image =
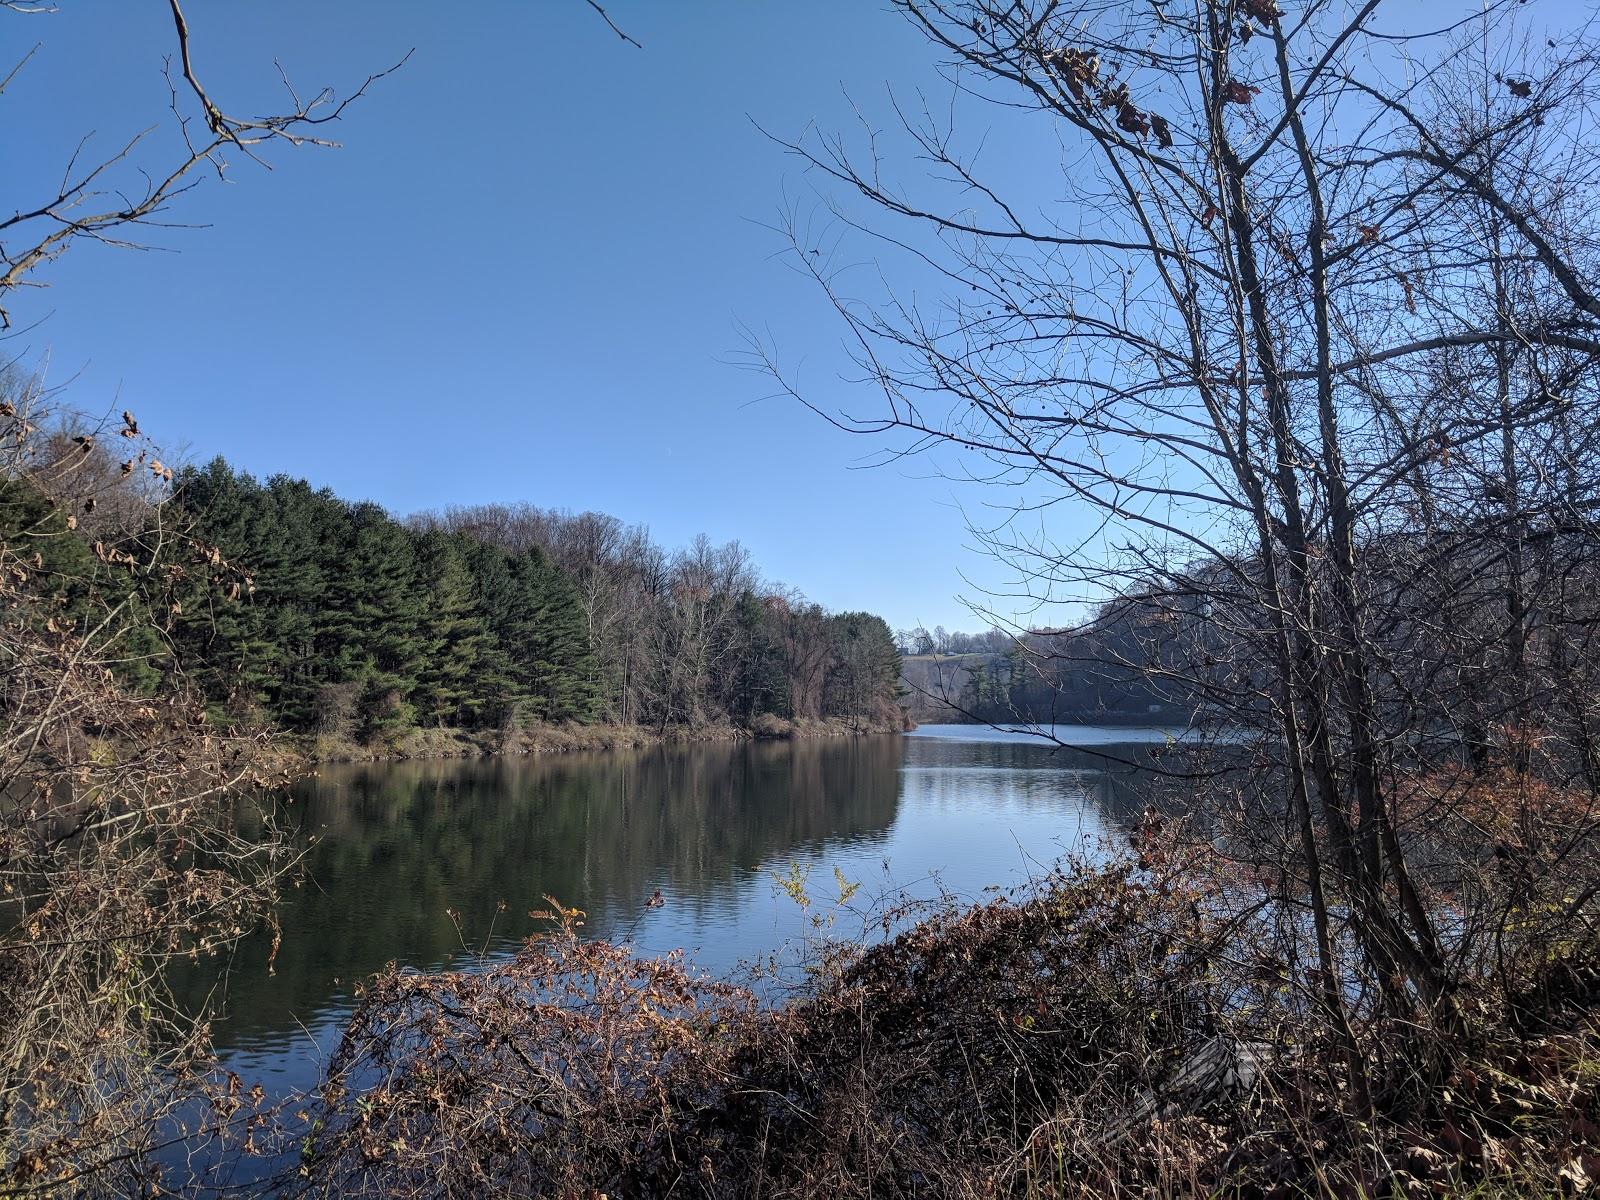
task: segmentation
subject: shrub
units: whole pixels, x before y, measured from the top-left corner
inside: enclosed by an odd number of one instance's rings
[[[1098,1095],[1105,1105],[1126,1105],[1170,1075],[1185,1050],[1215,1030],[1208,924],[1192,893],[1171,881],[1141,881],[1128,863],[963,911],[949,906],[880,945],[835,955],[804,1001],[764,1005],[754,991],[697,975],[678,956],[642,960],[620,947],[580,940],[571,909],[554,935],[530,941],[513,962],[485,971],[419,975],[391,969],[370,983],[321,1094],[321,1131],[307,1149],[304,1187],[314,1195],[707,1195],[928,1194],[1006,1168],[1029,1130],[1050,1118],[1066,1096]]]

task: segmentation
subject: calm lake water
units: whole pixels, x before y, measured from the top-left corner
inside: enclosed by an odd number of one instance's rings
[[[326,767],[296,788],[291,812],[309,846],[306,878],[281,904],[282,943],[269,976],[267,936],[248,938],[221,975],[213,961],[177,978],[180,997],[197,1006],[209,996],[222,1013],[214,1029],[225,1066],[276,1095],[314,1085],[352,1007],[353,984],[392,961],[419,968],[472,965],[509,951],[541,926],[527,914],[548,895],[587,911],[589,932],[628,941],[644,953],[683,947],[704,967],[723,973],[790,948],[805,931],[805,917],[773,880],[798,865],[820,902],[838,896],[833,869],[861,885],[853,910],[894,889],[931,897],[942,889],[978,900],[990,885],[1010,886],[1042,874],[1065,852],[1097,853],[1142,806],[1137,765],[1171,740],[1163,730],[1057,727],[1060,738],[1126,759],[1122,765],[1084,751],[1057,749],[1032,737],[971,726],[926,726],[907,736],[722,745],[507,759],[459,760]],[[860,930],[859,912],[838,914],[838,931]]]

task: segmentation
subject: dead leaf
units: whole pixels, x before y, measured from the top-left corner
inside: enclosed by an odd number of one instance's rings
[[[1250,104],[1255,96],[1259,94],[1260,89],[1243,83],[1239,81],[1230,79],[1225,86],[1225,98],[1227,102],[1246,105]]]

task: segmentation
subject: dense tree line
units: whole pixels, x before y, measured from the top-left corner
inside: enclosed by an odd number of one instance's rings
[[[173,642],[182,668],[213,703],[236,715],[261,715],[287,728],[370,739],[415,725],[485,727],[523,719],[588,721],[597,715],[597,676],[573,587],[537,548],[511,554],[467,537],[409,529],[372,503],[351,503],[285,475],[259,482],[218,459],[201,469],[183,470],[176,479],[178,507],[200,538],[252,572],[239,597],[198,596],[177,622]]]
[[[0,535],[32,547],[59,588],[59,615],[64,622],[111,605],[142,614],[115,670],[133,690],[152,695],[176,679],[197,690],[217,721],[265,724],[369,744],[415,728],[516,729],[533,722],[617,723],[658,729],[726,724],[782,732],[782,722],[837,720],[860,731],[900,728],[900,656],[886,623],[867,612],[828,613],[798,594],[764,585],[743,548],[700,540],[673,554],[607,516],[499,508],[397,520],[373,502],[351,502],[285,474],[260,481],[219,459],[174,473],[150,455],[137,472],[122,470],[100,440],[65,428],[42,442],[38,460],[57,469],[0,481]],[[124,542],[157,567],[134,574],[122,560]]]
[[[1590,707],[1600,663],[1592,633],[1600,532],[1578,503],[1548,494],[1572,485],[1553,471],[1525,489],[1519,523],[1511,528],[1492,511],[1503,501],[1484,496],[1499,487],[1493,464],[1460,451],[1431,470],[1434,501],[1427,531],[1396,529],[1375,534],[1359,544],[1368,564],[1367,594],[1385,613],[1370,635],[1394,677],[1373,699],[1384,720],[1417,725],[1428,742],[1461,749],[1479,767],[1520,739],[1559,728],[1572,768],[1600,781],[1600,760]],[[1229,586],[1225,564],[1204,558],[1183,568],[1180,586],[1137,586],[1095,607],[1085,620],[1069,628],[977,634],[901,633],[901,645],[945,645],[946,653],[927,652],[907,661],[912,714],[920,719],[1042,723],[1085,720],[1225,721],[1238,728],[1260,720],[1271,666],[1244,634],[1269,619],[1255,598]],[[1469,500],[1455,512],[1443,502],[1452,492]],[[1241,569],[1259,574],[1261,565],[1245,562]]]
[[[762,585],[745,551],[700,540],[672,554],[609,517],[504,509],[397,520],[373,502],[350,502],[286,475],[257,480],[219,460],[177,473],[168,520],[180,520],[223,561],[240,564],[248,575],[230,593],[197,586],[170,622],[171,668],[197,685],[219,716],[263,719],[284,728],[370,742],[417,727],[506,728],[533,722],[614,722],[659,728],[782,719],[842,719],[861,729],[898,728],[899,657],[885,622],[867,613],[826,614],[819,606]]]

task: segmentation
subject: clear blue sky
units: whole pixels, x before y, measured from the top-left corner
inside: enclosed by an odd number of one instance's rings
[[[172,212],[208,228],[156,232],[164,251],[140,253],[81,244],[43,275],[52,285],[13,306],[17,325],[46,319],[8,350],[50,354],[52,381],[75,377],[68,399],[84,408],[133,407],[146,429],[202,459],[218,452],[255,473],[291,472],[401,513],[451,503],[509,500],[614,513],[674,546],[700,533],[746,544],[768,577],[798,587],[831,608],[872,608],[895,624],[975,625],[954,598],[968,573],[994,571],[968,550],[955,485],[929,476],[928,465],[859,470],[874,446],[833,429],[731,362],[743,346],[739,322],[766,329],[824,400],[836,399],[840,329],[815,292],[775,257],[782,242],[764,225],[810,185],[751,122],[794,136],[811,120],[832,128],[851,122],[842,88],[881,109],[886,86],[931,81],[926,44],[875,2],[647,4],[613,0],[607,10],[645,49],[624,46],[582,0],[237,4],[192,0],[187,7],[200,74],[230,113],[273,102],[274,56],[301,88],[349,84],[416,47],[408,66],[376,87],[336,130],[343,149],[277,155],[272,173],[238,163],[229,186],[208,180]],[[101,147],[163,117],[168,94],[159,68],[172,40],[162,4],[68,4],[59,15],[7,20],[8,52],[31,34],[43,47],[6,96],[12,122],[8,174],[54,179],[70,146],[90,129]]]
[[[789,200],[807,209],[810,183],[751,121],[784,135],[853,125],[845,90],[881,119],[887,90],[939,89],[925,41],[877,0],[701,0],[693,5],[609,0],[607,10],[644,48],[622,45],[584,1],[290,0],[250,3],[188,2],[198,68],[224,109],[242,113],[277,105],[275,57],[301,88],[347,87],[415,47],[410,64],[378,87],[336,130],[344,149],[277,155],[272,173],[239,162],[228,186],[209,179],[172,214],[207,228],[158,231],[148,254],[79,244],[12,308],[16,324],[34,326],[6,350],[50,357],[50,375],[80,408],[133,408],[148,431],[202,459],[217,453],[256,473],[290,472],[397,511],[498,500],[610,512],[675,546],[701,532],[747,545],[769,578],[799,587],[828,607],[878,610],[894,625],[976,626],[955,595],[1006,575],[970,548],[959,503],[980,510],[983,495],[937,477],[933,462],[860,470],[877,446],[837,431],[735,365],[742,323],[766,330],[822,403],[848,407],[837,320],[778,256],[782,241],[766,227]],[[6,20],[8,60],[37,38],[41,50],[5,95],[12,130],[5,161],[12,181],[55,177],[75,140],[92,129],[102,149],[167,115],[161,61],[172,45],[163,3],[67,4],[61,14]],[[1060,157],[1006,152],[999,167],[1015,181],[1046,187]],[[1578,0],[1543,0],[1540,15],[1557,22],[1589,8]]]

